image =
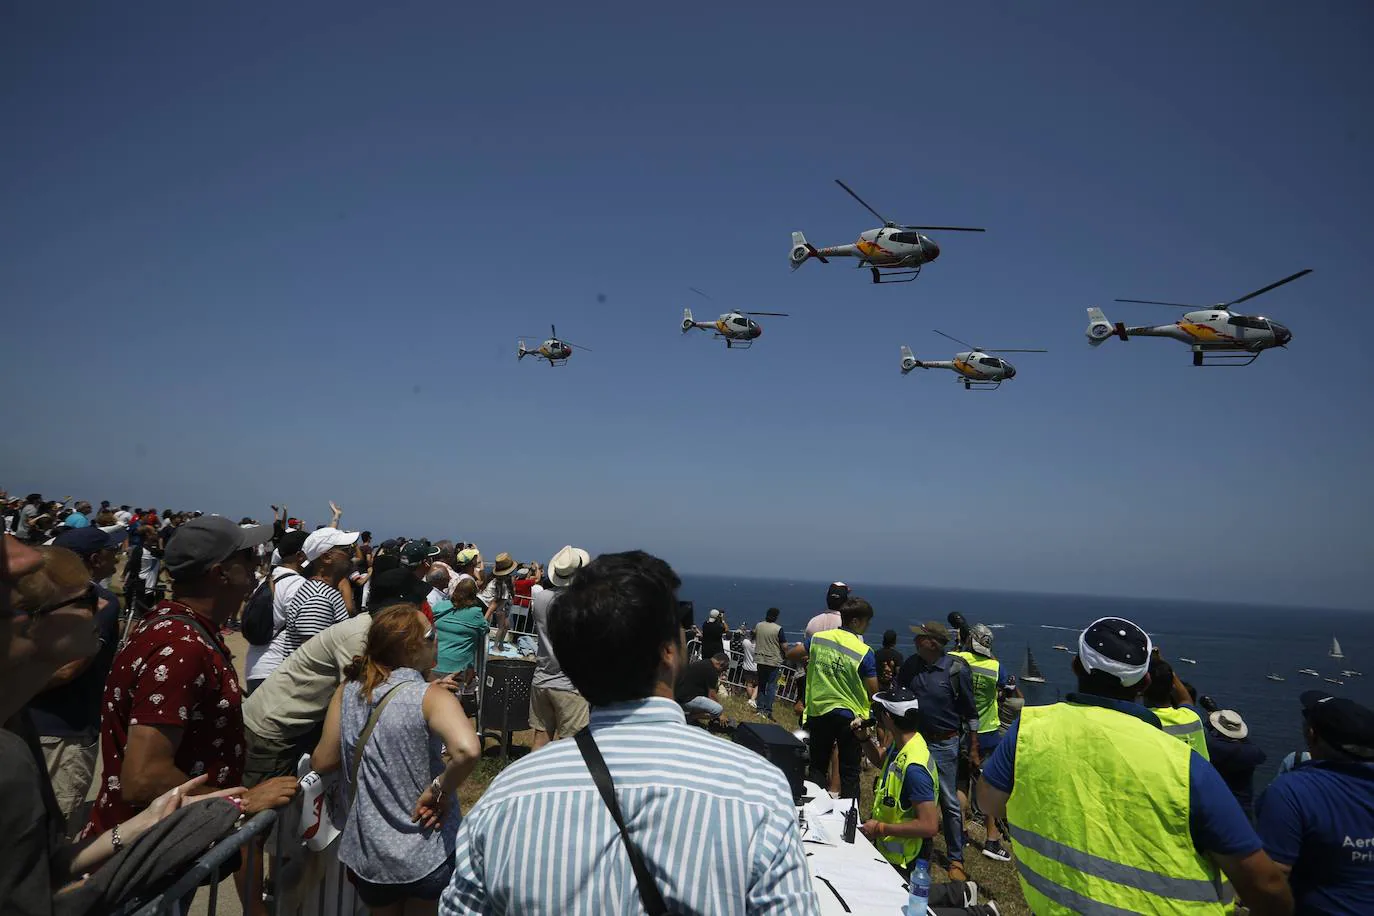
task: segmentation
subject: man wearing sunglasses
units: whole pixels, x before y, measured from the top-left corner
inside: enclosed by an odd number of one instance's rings
[[[39,735],[46,767],[70,837],[85,824],[85,801],[93,779],[98,756],[102,694],[118,645],[119,602],[114,594],[97,584],[114,573],[117,538],[96,527],[83,527],[62,532],[56,537],[55,546],[66,548],[80,557],[90,574],[96,624],[101,646],[95,655],[69,663],[55,673],[45,689],[28,706]]]

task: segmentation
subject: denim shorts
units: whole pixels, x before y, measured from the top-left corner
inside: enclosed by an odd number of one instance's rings
[[[403,884],[382,884],[371,882],[357,875],[348,868],[348,876],[360,899],[370,908],[390,906],[409,898],[437,901],[450,882],[454,869],[454,860],[450,856],[445,862],[420,880]]]

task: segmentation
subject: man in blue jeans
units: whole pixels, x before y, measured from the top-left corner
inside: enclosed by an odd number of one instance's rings
[[[755,703],[758,712],[765,718],[771,720],[777,690],[778,672],[783,664],[787,645],[783,629],[777,622],[780,612],[777,607],[767,609],[765,621],[758,623],[755,629],[755,660],[758,670],[758,690]]]
[[[947,626],[934,620],[910,628],[915,636],[916,652],[905,661],[896,678],[896,683],[907,687],[917,695],[923,723],[922,733],[937,765],[943,831],[949,856],[948,875],[951,882],[968,880],[963,865],[964,835],[962,809],[956,792],[961,731],[968,730],[977,753],[978,716],[970,671],[965,661],[945,653],[950,638]]]

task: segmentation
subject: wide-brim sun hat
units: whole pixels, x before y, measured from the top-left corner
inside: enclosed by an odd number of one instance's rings
[[[568,586],[578,571],[590,563],[590,557],[587,551],[567,544],[562,548],[550,559],[546,572],[551,583],[556,587],[562,588]]]

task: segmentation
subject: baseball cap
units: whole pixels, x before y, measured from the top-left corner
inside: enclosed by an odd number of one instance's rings
[[[465,566],[473,562],[479,555],[479,551],[475,548],[468,547],[458,552],[456,556],[456,562],[458,566]]]
[[[897,719],[905,721],[910,713],[913,717],[919,710],[918,696],[908,688],[898,686],[886,691],[881,691],[873,695],[873,702],[881,706]]]
[[[980,623],[970,628],[970,645],[973,651],[986,657],[992,658],[992,646],[994,635],[991,629],[985,625]]]
[[[407,566],[418,566],[425,560],[439,555],[440,549],[432,544],[426,539],[417,539],[406,543],[400,554],[401,562]]]
[[[206,572],[213,566],[224,561],[238,551],[256,547],[269,541],[273,530],[268,526],[242,527],[226,518],[218,516],[202,516],[180,526],[168,542],[164,555],[164,563],[172,580],[193,578]]]
[[[277,543],[277,552],[283,557],[287,557],[303,550],[305,543],[309,536],[306,532],[297,530],[286,532]]]
[[[1130,687],[1140,682],[1148,672],[1153,645],[1150,637],[1137,625],[1123,618],[1105,617],[1095,621],[1081,632],[1079,642],[1079,661],[1087,672],[1099,671],[1116,677],[1123,686]]]
[[[942,644],[947,644],[950,638],[948,629],[944,624],[937,621],[928,621],[920,625],[910,627],[911,632],[918,637],[925,636],[935,639]]]
[[[306,537],[301,548],[309,562],[313,562],[330,549],[335,547],[352,545],[356,543],[359,537],[359,532],[348,532],[329,527],[324,527],[311,532]]]
[[[83,557],[87,557],[102,550],[115,547],[121,540],[97,527],[86,527],[68,530],[57,535],[53,542],[54,546],[65,548]]]
[[[1324,741],[1340,752],[1361,760],[1374,760],[1374,711],[1350,699],[1330,695],[1318,690],[1310,690],[1300,695],[1304,718]]]
[[[845,583],[837,581],[831,583],[827,590],[826,597],[827,608],[833,610],[838,610],[840,605],[848,598],[850,593],[849,588]]]
[[[427,596],[431,587],[418,578],[409,570],[397,567],[375,574],[370,581],[369,596],[367,610],[371,611],[398,602],[420,604]]]

